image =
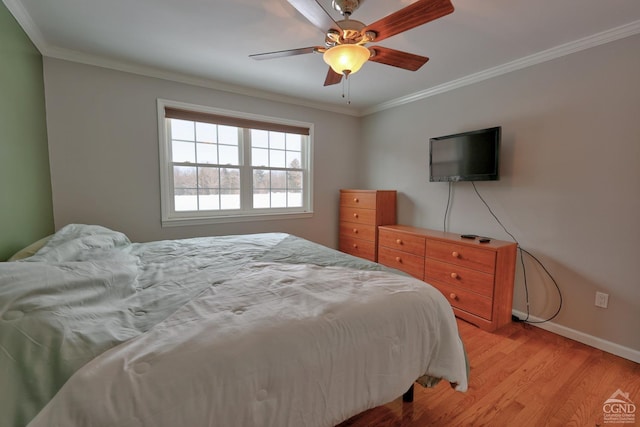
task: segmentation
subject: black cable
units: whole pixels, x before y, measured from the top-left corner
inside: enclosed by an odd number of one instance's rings
[[[448,196],[447,203],[444,216],[443,227],[443,231],[446,232],[446,223],[449,209],[451,200],[452,188],[452,183],[450,180],[448,183]]]
[[[523,321],[528,321],[530,314],[529,294],[528,289],[528,285],[526,271],[523,254],[521,247],[518,241],[513,234],[509,232],[496,215],[492,210],[486,201],[481,195],[478,190],[474,182],[472,180],[472,185],[476,194],[486,207],[490,213],[496,221],[502,228],[512,239],[517,245],[519,250],[520,260],[521,265],[523,272],[523,276],[525,295],[526,311],[527,315]]]
[[[549,321],[556,317],[560,312],[563,305],[563,299],[561,291],[559,286],[555,279],[546,268],[541,261],[532,254],[526,250],[520,247],[520,251],[525,253],[536,261],[538,264],[545,272],[552,281],[556,287],[559,297],[559,303],[558,307],[556,311],[552,316],[547,319],[539,321],[532,321],[528,320],[529,316],[528,308],[527,311],[527,317],[524,321],[534,324],[537,323],[544,323]],[[527,302],[527,308],[528,306],[528,300]]]
[[[561,310],[563,304],[563,300],[561,290],[557,282],[541,261],[528,251],[521,247],[517,239],[510,233],[491,209],[488,204],[479,192],[474,182],[472,180],[472,185],[477,195],[497,222],[502,228],[513,240],[517,245],[520,252],[520,260],[523,271],[524,287],[525,291],[526,313],[526,318],[519,321],[535,324],[544,323],[555,318]],[[550,317],[544,320],[538,321],[533,321],[529,320],[530,314],[529,296],[527,278],[523,254],[524,252],[538,263],[538,264],[545,272],[555,285],[559,296],[559,305],[555,313]]]
[[[517,239],[511,234],[501,222],[495,214],[491,209],[488,204],[480,194],[478,191],[474,181],[471,181],[472,185],[477,195],[487,208],[490,213],[507,234],[512,238],[514,242],[518,243]]]

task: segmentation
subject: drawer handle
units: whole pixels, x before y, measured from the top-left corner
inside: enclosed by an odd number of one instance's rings
[[[459,258],[460,256],[460,254],[458,252],[454,251],[453,253],[452,251],[452,256],[456,258]]]
[[[400,239],[397,239],[396,242],[398,245],[402,245],[403,243],[404,242]]]
[[[453,272],[450,274],[451,278],[456,279],[459,277],[457,273]]]
[[[449,295],[450,299],[455,300],[457,300],[458,297],[457,296],[455,293],[452,293]]]
[[[354,198],[353,200],[356,204],[357,202],[358,204],[359,200],[358,198]]]
[[[357,249],[358,247],[358,245],[354,243],[353,246],[353,248]]]
[[[357,234],[358,233],[358,229],[356,228],[354,228],[353,231],[353,233]]]
[[[402,263],[402,261],[401,257],[397,257],[395,258],[397,262]]]
[[[358,218],[358,214],[356,213],[354,213],[353,216],[354,218]]]

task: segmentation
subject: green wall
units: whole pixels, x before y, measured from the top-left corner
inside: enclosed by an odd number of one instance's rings
[[[1,1],[0,4],[0,261],[4,261],[18,250],[54,231],[52,201],[47,138],[42,56]]]

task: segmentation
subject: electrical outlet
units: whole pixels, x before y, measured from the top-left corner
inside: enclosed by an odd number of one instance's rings
[[[605,293],[600,292],[596,292],[595,301],[595,306],[603,308],[607,308],[608,304],[608,299],[609,295]]]

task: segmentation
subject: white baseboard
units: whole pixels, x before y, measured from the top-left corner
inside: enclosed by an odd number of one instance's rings
[[[550,322],[542,323],[530,323],[532,325],[582,343],[590,346],[635,362],[640,364],[640,351],[629,348],[573,329]],[[512,310],[512,314],[522,319],[526,318],[526,313],[515,310]],[[529,316],[529,320],[539,322],[545,319]]]

